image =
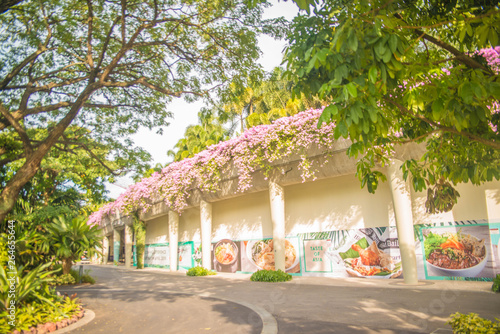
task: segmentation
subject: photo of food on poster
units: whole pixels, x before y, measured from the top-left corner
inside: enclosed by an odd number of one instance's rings
[[[332,238],[325,253],[332,263],[332,272],[333,276],[344,277],[383,278],[395,278],[401,276],[402,272],[401,258],[396,230],[392,227],[383,228],[366,228],[357,230],[337,231],[337,233],[342,233],[342,238],[336,237]]]
[[[254,272],[262,269],[269,270],[275,270],[274,249],[274,243],[272,238],[262,238],[264,239],[249,240],[241,241],[241,272]],[[299,238],[295,237],[287,237],[285,240],[285,271],[288,273],[300,273],[301,270],[300,257]]]
[[[488,224],[475,224],[473,225],[439,226],[431,227],[422,227],[420,230],[422,242],[421,244],[424,261],[424,267],[426,279],[446,279],[452,277],[456,277],[473,278],[477,277],[484,278],[494,278],[494,267],[490,237],[490,228]]]
[[[229,272],[234,273],[241,270],[240,259],[240,241],[233,241],[229,239],[223,239],[215,243],[212,243],[211,247],[212,247],[211,255],[212,261],[212,265],[214,270],[220,272]]]

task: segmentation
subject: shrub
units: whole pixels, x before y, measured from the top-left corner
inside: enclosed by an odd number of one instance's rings
[[[92,277],[87,273],[82,276],[82,283],[86,283],[95,284],[95,279]]]
[[[52,270],[60,270],[55,273],[55,284],[53,285],[75,284],[80,282],[80,275],[78,270],[71,269],[69,274],[62,275],[62,264],[56,264],[52,266]],[[86,283],[95,284],[95,279],[88,274],[92,271],[90,269],[86,269],[81,277],[81,282]],[[67,277],[63,281],[59,278],[63,276]],[[66,276],[72,276],[70,278]],[[57,283],[61,281],[63,283]]]
[[[16,329],[20,332],[24,330],[27,331],[32,327],[49,322],[57,322],[71,317],[81,312],[81,305],[78,298],[62,297],[54,296],[53,305],[47,304],[48,303],[34,302],[18,306],[16,310],[16,327],[12,328],[8,323],[9,319],[7,311],[0,312],[0,333],[8,333]]]
[[[192,267],[194,268],[190,268],[187,272],[187,276],[203,276],[212,275],[216,275],[216,273],[207,269],[208,268],[200,267]]]
[[[500,274],[497,274],[496,277],[493,282],[492,289],[493,292],[498,292],[496,293],[500,292]]]
[[[500,320],[496,318],[497,322],[493,322],[489,320],[479,317],[478,314],[472,313],[466,315],[458,312],[450,316],[452,320],[448,322],[452,327],[453,333],[458,334],[477,334],[481,333],[488,334],[494,334],[500,332]]]
[[[46,270],[50,266],[50,262],[46,264],[43,264],[28,272],[24,272],[24,267],[19,266],[15,272],[7,272],[2,265],[0,268],[0,310],[4,310],[8,308],[12,299],[15,297],[16,303],[18,305],[35,301],[45,302],[50,304],[53,293],[50,288],[49,285],[54,279],[50,276],[55,272]],[[10,291],[12,279],[16,282],[14,296]]]
[[[70,274],[62,274],[64,275],[57,276],[55,277],[53,282],[51,282],[51,285],[66,285],[75,284],[76,282],[75,278]]]
[[[275,270],[260,270],[254,273],[253,273],[250,279],[251,281],[270,282],[284,282],[289,281],[293,278],[290,274],[286,273],[281,270],[273,271]]]

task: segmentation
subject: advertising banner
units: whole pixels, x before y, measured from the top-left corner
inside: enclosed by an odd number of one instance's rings
[[[194,243],[191,241],[187,242],[179,242],[178,245],[178,269],[189,269],[193,267],[194,267],[194,261],[193,257],[194,247]]]
[[[421,265],[426,279],[456,279],[479,280],[492,280],[495,276],[498,266],[496,263],[498,256],[498,241],[497,237],[498,229],[498,224],[491,224],[479,222],[474,222],[466,224],[458,222],[454,222],[454,224],[438,226],[423,226],[419,228],[419,238],[420,254],[422,257]],[[496,241],[496,248],[494,245]]]
[[[303,275],[324,275],[336,277],[394,278],[402,275],[401,262],[397,233],[394,227],[382,227],[380,228],[367,228],[356,230],[345,230],[298,234],[303,244],[304,268]]]
[[[272,238],[264,238],[262,239],[237,241],[237,240],[224,239],[212,244],[212,261],[213,269],[220,272],[236,272],[251,273],[263,269],[270,270],[275,268],[274,253],[274,244]],[[301,261],[299,238],[295,237],[288,237],[285,241],[285,270],[289,273],[301,273]]]
[[[169,268],[170,262],[170,258],[169,243],[162,243],[160,244],[149,244],[145,246],[144,259],[144,267]]]

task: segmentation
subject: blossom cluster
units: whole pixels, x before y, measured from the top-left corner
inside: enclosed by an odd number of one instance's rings
[[[238,184],[238,192],[244,192],[252,187],[253,173],[259,170],[269,173],[279,161],[294,156],[299,157],[300,162],[298,167],[301,171],[303,181],[309,178],[314,178],[314,166],[308,159],[307,151],[313,147],[326,151],[333,145],[333,123],[316,126],[323,109],[315,109],[302,112],[293,116],[281,118],[269,125],[262,125],[251,128],[238,137],[213,145],[191,158],[169,164],[160,173],[156,173],[131,186],[113,202],[106,205],[90,216],[88,224],[100,223],[109,215],[119,213],[126,215],[138,210],[145,212],[155,203],[162,201],[173,211],[180,213],[187,207],[190,194],[193,189],[198,189],[202,192],[213,193],[220,190],[221,181],[233,171],[237,170]]]

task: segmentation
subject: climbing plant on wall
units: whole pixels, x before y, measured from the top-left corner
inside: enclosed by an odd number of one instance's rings
[[[145,244],[146,228],[146,223],[140,220],[137,212],[135,212],[133,216],[134,217],[133,228],[135,236],[136,244],[137,269],[144,269],[144,260]]]
[[[293,116],[279,119],[272,124],[257,126],[247,130],[240,136],[210,147],[191,158],[170,164],[159,172],[131,186],[113,202],[106,205],[90,216],[89,223],[99,223],[108,215],[114,213],[130,214],[137,210],[147,211],[155,202],[162,201],[172,210],[180,213],[187,205],[187,201],[191,188],[195,187],[204,192],[214,192],[220,189],[220,182],[223,175],[229,173],[234,167],[238,175],[238,191],[242,192],[249,189],[252,185],[252,173],[262,169],[267,176],[272,169],[275,162],[291,156],[297,156],[300,161],[298,167],[304,180],[313,179],[316,166],[307,157],[307,152],[310,148],[315,146],[327,152],[333,143],[333,124],[325,124],[321,128],[317,126],[322,109],[316,109],[299,113]]]

